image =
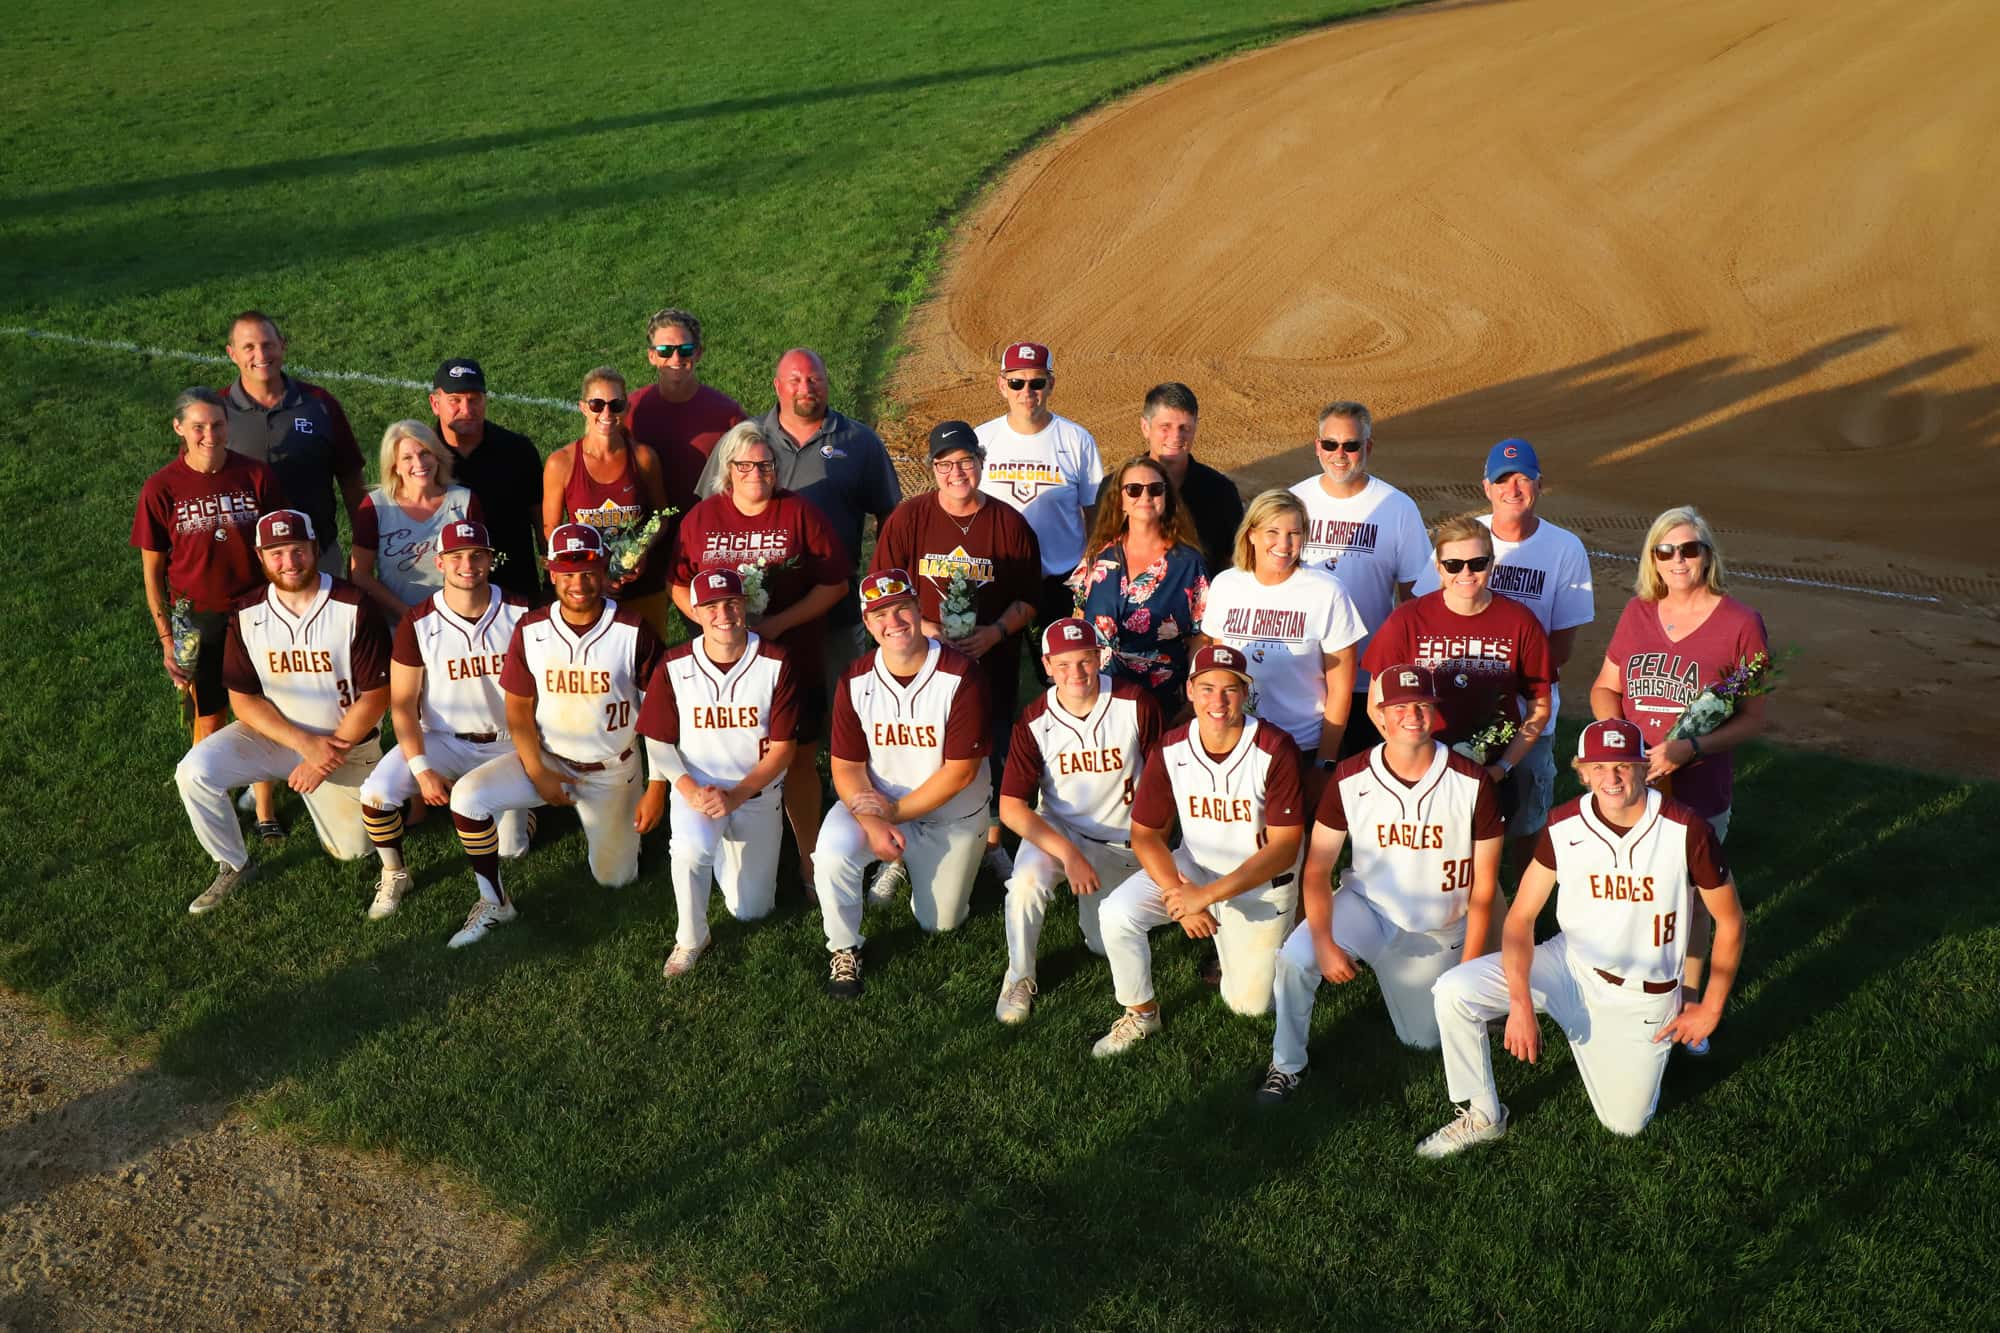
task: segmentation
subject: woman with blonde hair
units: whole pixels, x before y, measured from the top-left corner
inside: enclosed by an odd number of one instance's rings
[[[1186,709],[1184,686],[1190,654],[1202,643],[1200,628],[1209,588],[1205,559],[1175,488],[1162,465],[1146,454],[1123,462],[1102,491],[1093,528],[1085,544],[1086,559],[1076,597],[1076,616],[1095,628],[1109,675],[1137,684],[1153,695],[1164,719],[1173,719]]]
[[[544,467],[542,519],[545,543],[563,523],[575,522],[596,528],[607,540],[637,529],[670,504],[664,470],[656,450],[632,440],[625,424],[630,407],[624,376],[612,366],[597,366],[584,376],[578,408],[585,420],[582,437],[553,451]],[[668,580],[674,547],[672,527],[663,523],[635,571],[613,583],[610,593],[620,606],[638,611],[658,634],[665,634]]]
[[[376,603],[392,630],[409,611],[443,586],[443,574],[436,560],[438,538],[447,523],[468,518],[483,522],[480,506],[468,488],[453,483],[453,456],[429,426],[417,420],[400,420],[385,429],[379,452],[379,484],[362,499],[354,524],[350,580]]]

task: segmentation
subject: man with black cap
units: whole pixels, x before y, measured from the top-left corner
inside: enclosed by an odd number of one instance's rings
[[[435,374],[429,401],[440,437],[454,456],[454,478],[478,498],[496,557],[491,581],[505,592],[536,602],[543,601],[536,560],[542,505],[543,460],[530,438],[491,423],[486,417],[487,383],[478,361],[455,357],[442,363]]]

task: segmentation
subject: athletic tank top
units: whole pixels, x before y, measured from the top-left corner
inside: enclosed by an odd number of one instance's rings
[[[601,483],[591,476],[583,454],[582,441],[577,442],[563,504],[570,521],[597,528],[606,538],[620,536],[642,524],[653,512],[640,491],[629,446],[623,456],[624,466],[617,480]],[[639,578],[621,592],[623,599],[656,593],[665,589],[671,561],[666,529],[664,524]]]

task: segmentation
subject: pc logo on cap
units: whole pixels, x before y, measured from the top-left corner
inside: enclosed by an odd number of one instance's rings
[[[1524,439],[1510,438],[1501,441],[1492,447],[1486,460],[1485,479],[1489,482],[1495,482],[1512,473],[1519,473],[1533,481],[1540,481],[1541,474],[1537,455],[1532,445]]]
[[[487,531],[482,523],[474,520],[462,519],[448,522],[440,532],[438,540],[438,550],[440,554],[467,549],[493,550]]]
[[[1418,665],[1406,664],[1391,667],[1376,674],[1381,684],[1380,701],[1383,706],[1421,702],[1438,703],[1439,697],[1433,673],[1428,669]]]
[[[263,515],[257,523],[255,545],[258,550],[290,543],[316,543],[311,520],[306,514],[294,509],[279,509]]]
[[[1003,355],[1002,370],[1007,371],[1030,369],[1052,370],[1049,350],[1045,345],[1029,342],[1016,342],[1007,347]]]
[[[1046,629],[1042,638],[1042,651],[1045,656],[1088,649],[1095,649],[1099,646],[1096,634],[1088,624],[1078,618],[1066,618],[1051,623]]]
[[[694,578],[691,591],[692,605],[699,606],[732,598],[740,598],[745,595],[740,574],[736,570],[725,568],[714,568],[702,572]]]
[[[1189,680],[1209,670],[1223,670],[1231,672],[1247,682],[1251,680],[1248,660],[1241,651],[1229,645],[1217,643],[1203,648],[1195,654],[1189,674]]]
[[[1636,725],[1624,719],[1606,719],[1591,723],[1582,731],[1576,756],[1580,762],[1637,763],[1645,762],[1647,757],[1643,735]]]
[[[605,558],[602,536],[596,529],[584,524],[569,523],[558,526],[551,535],[547,559],[548,567],[552,570],[567,572],[590,568],[602,564]]]

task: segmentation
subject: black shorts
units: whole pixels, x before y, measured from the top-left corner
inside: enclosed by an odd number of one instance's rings
[[[1343,735],[1338,757],[1344,759],[1371,748],[1383,740],[1367,710],[1368,691],[1357,691],[1354,695],[1347,725]]]
[[[830,729],[830,708],[826,685],[818,671],[801,673],[797,685],[797,728],[794,739],[799,744],[824,746],[829,739]]]
[[[207,717],[224,712],[228,704],[227,690],[223,682],[223,659],[229,613],[193,611],[189,619],[200,635],[200,645],[194,673],[194,700],[196,716]]]

